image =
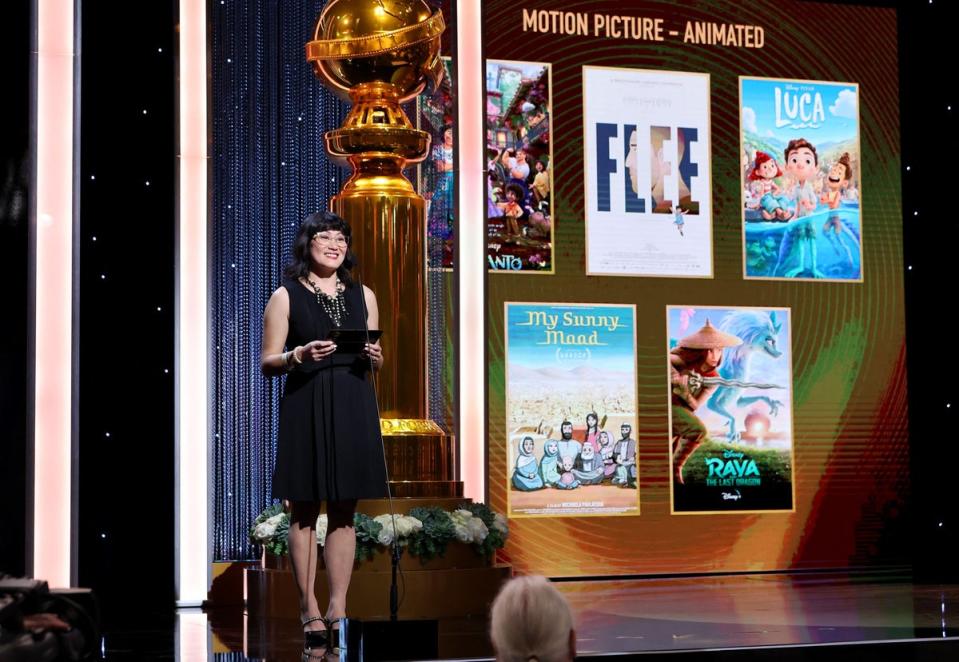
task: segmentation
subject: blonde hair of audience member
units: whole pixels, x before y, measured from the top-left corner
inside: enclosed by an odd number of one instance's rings
[[[575,657],[576,653],[572,614],[567,602],[555,587],[543,576],[525,576],[513,579],[506,584],[493,602],[491,610],[491,638],[498,662],[571,662]]]

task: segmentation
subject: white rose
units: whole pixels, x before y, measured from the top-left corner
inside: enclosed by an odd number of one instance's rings
[[[397,516],[395,521],[395,525],[397,537],[402,538],[408,535],[411,529],[410,525],[406,522],[406,518],[402,516]]]
[[[287,517],[286,513],[282,512],[269,518],[264,522],[269,523],[276,527]]]
[[[393,539],[391,528],[383,527],[379,533],[377,537],[379,544],[386,546],[388,546],[392,543]]]
[[[468,523],[473,517],[471,512],[462,509],[451,512],[450,516],[455,528],[467,530]]]
[[[255,527],[253,536],[256,541],[260,543],[264,543],[270,541],[276,532],[276,525],[272,524],[268,520],[259,524]]]
[[[506,518],[501,514],[497,513],[494,517],[493,528],[497,531],[503,534],[504,536],[508,534],[508,522]]]
[[[374,518],[374,521],[378,522],[382,527],[377,537],[378,541],[381,545],[389,545],[392,543],[394,536],[394,532],[392,518],[390,514],[383,514]]]
[[[325,514],[321,514],[318,518],[316,523],[315,530],[317,543],[322,546],[325,545],[325,541],[328,529],[328,516]]]
[[[481,518],[475,517],[468,521],[467,526],[471,533],[472,542],[476,543],[480,543],[485,540],[489,533],[488,528]]]
[[[424,525],[422,521],[417,518],[408,515],[407,519],[410,523],[411,527],[411,534],[416,533],[422,530]]]
[[[462,524],[458,523],[454,523],[454,532],[456,537],[460,542],[467,543],[472,543],[472,533],[468,527]]]
[[[396,527],[399,538],[406,538],[416,531],[422,529],[422,522],[410,516],[397,516],[396,521]]]

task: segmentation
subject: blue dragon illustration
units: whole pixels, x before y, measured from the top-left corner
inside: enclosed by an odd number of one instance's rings
[[[775,311],[767,313],[762,311],[744,310],[729,313],[722,319],[719,326],[720,330],[738,337],[744,342],[740,346],[724,349],[723,362],[719,369],[719,376],[726,380],[750,381],[750,365],[753,355],[760,353],[775,359],[783,355],[777,347],[777,339],[782,327],[782,322],[777,320]],[[730,412],[730,408],[740,409],[758,401],[764,402],[769,406],[771,415],[777,415],[782,402],[764,395],[748,396],[741,396],[742,387],[720,385],[712,395],[706,405],[709,409],[726,419],[728,427],[727,440],[731,442],[739,442],[741,435],[736,426],[736,416]]]

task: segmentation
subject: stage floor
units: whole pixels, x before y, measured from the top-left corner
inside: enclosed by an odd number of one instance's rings
[[[890,572],[865,574],[825,573],[745,575],[628,580],[564,581],[557,584],[570,601],[575,614],[579,652],[581,656],[639,654],[648,659],[685,652],[696,659],[782,659],[847,659],[851,655],[865,659],[959,659],[959,586],[915,585],[907,573]],[[254,622],[239,610],[206,613],[185,611],[178,614],[171,644],[177,661],[303,660],[298,624],[287,621]],[[492,655],[483,619],[440,622],[439,656],[445,659],[483,659]],[[153,659],[138,645],[136,632],[108,630],[103,643],[107,659]],[[170,659],[170,650],[161,643],[158,658]],[[155,632],[147,641],[160,642]]]
[[[864,575],[821,573],[794,575],[746,575],[596,582],[565,582],[559,585],[575,610],[580,654],[780,646],[958,637],[959,633],[959,586],[915,586],[909,577],[900,574]]]

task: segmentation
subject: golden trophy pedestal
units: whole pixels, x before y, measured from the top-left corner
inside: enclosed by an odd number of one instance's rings
[[[353,170],[349,179],[330,203],[330,210],[351,223],[352,249],[358,261],[355,277],[377,295],[385,366],[375,375],[381,425],[395,511],[403,515],[415,507],[436,506],[451,511],[463,504],[455,439],[428,417],[426,344],[427,332],[425,202],[403,175],[403,168],[421,161],[429,154],[430,135],[414,128],[399,105],[419,94],[430,80],[437,85],[444,71],[439,46],[445,24],[441,12],[431,10],[424,0],[331,0],[322,11],[305,52],[318,78],[353,105],[342,127],[325,133],[326,148],[332,160]],[[484,616],[502,583],[511,576],[511,568],[464,547],[451,549],[446,557],[425,562],[405,555],[402,560],[406,596],[401,609],[403,618],[449,619]],[[222,567],[218,574],[225,602],[242,592],[252,627],[268,631],[277,618],[297,618],[297,594],[287,559],[266,557],[260,566]],[[386,598],[390,584],[390,559],[385,549],[370,562],[356,564],[347,597],[352,617],[385,619],[389,614]],[[360,501],[357,511],[372,516],[389,512],[390,504],[386,499]],[[326,571],[318,568],[315,593],[323,605],[328,595]]]
[[[423,161],[430,149],[430,134],[414,128],[399,104],[420,94],[429,80],[437,85],[444,71],[438,45],[445,25],[441,11],[433,11],[423,0],[331,0],[320,15],[306,53],[317,76],[335,92],[353,104],[341,128],[325,133],[326,149],[332,161],[353,169],[350,178],[330,203],[330,209],[351,224],[358,279],[374,291],[379,305],[385,364],[376,376],[382,430],[394,497],[461,497],[463,485],[457,479],[455,439],[428,417],[426,382],[426,203],[403,174],[404,167]]]
[[[389,469],[391,494],[395,497],[418,497],[455,498],[461,503],[463,492],[462,482],[456,479],[457,453],[455,436],[447,434],[434,421],[418,419],[381,419],[381,429],[383,436],[387,465]]]

